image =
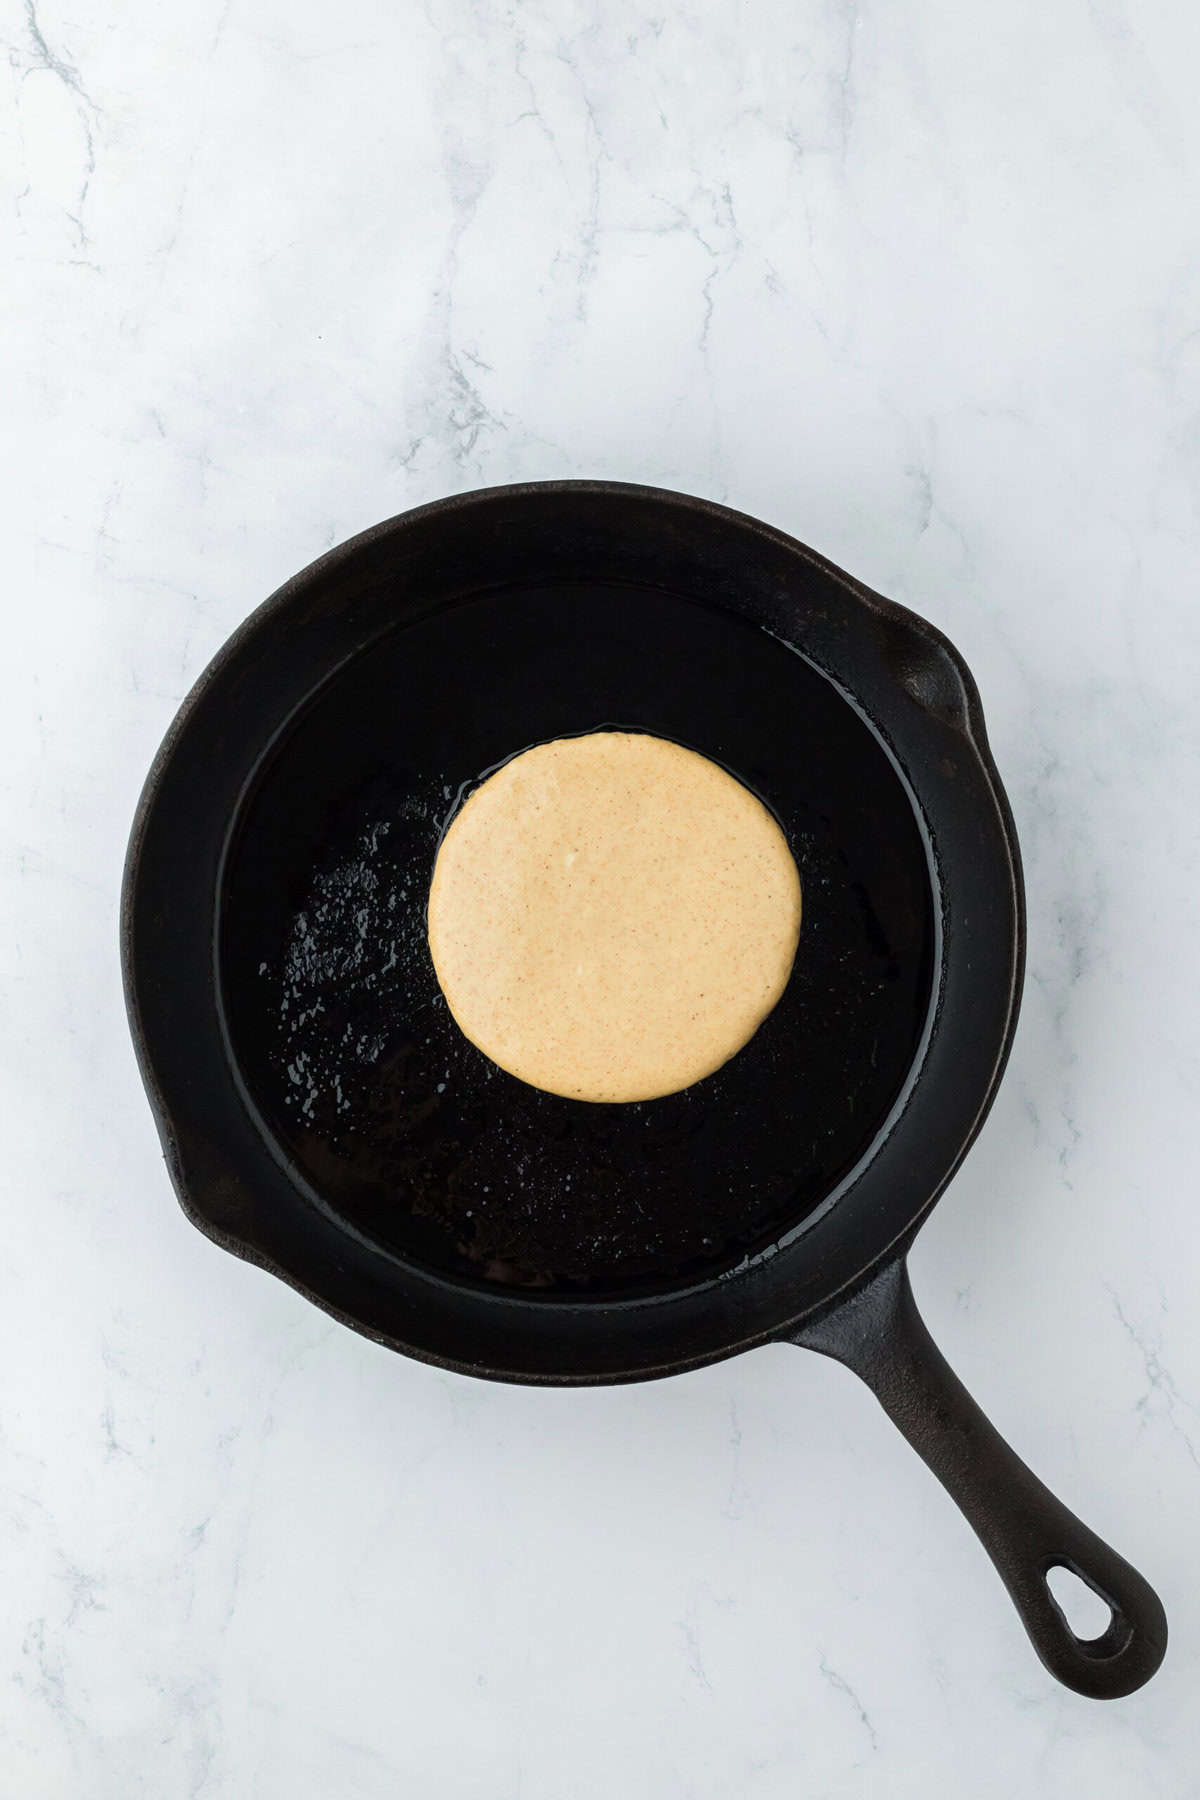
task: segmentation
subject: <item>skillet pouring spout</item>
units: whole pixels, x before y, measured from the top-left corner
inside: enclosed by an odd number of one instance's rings
[[[848,1300],[800,1328],[789,1340],[842,1362],[866,1383],[904,1437],[946,1488],[983,1545],[1010,1594],[1033,1645],[1046,1668],[1065,1685],[1088,1698],[1125,1697],[1146,1683],[1161,1665],[1167,1644],[1167,1623],[1160,1599],[1145,1579],[1063,1505],[1026,1466],[994,1428],[940,1354],[917,1309],[903,1258],[889,1263]],[[1111,1610],[1110,1624],[1098,1638],[1077,1638],[1048,1586],[1047,1574],[1060,1566],[1078,1576]]]

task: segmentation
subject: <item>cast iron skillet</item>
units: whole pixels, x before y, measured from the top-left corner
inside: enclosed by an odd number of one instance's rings
[[[774,1340],[833,1355],[861,1376],[953,1497],[989,1552],[1045,1665],[1066,1685],[1095,1698],[1129,1694],[1159,1667],[1167,1637],[1162,1605],[1143,1578],[1054,1498],[998,1436],[944,1362],[918,1316],[904,1267],[908,1246],[976,1135],[996,1090],[1014,1031],[1023,968],[1023,902],[1017,845],[969,671],[942,635],[775,530],[706,502],[633,486],[570,481],[487,490],[418,509],[361,535],[296,576],[237,631],[185,702],[150,773],[133,831],[123,896],[123,956],[131,1026],[172,1178],[187,1214],[215,1242],[279,1275],[343,1322],[398,1350],[469,1374],[534,1383],[597,1383],[665,1376]],[[786,830],[805,883],[801,950],[784,1000],[739,1057],[682,1095],[639,1105],[595,1106],[541,1094],[495,1068],[459,1035],[437,990],[424,937],[425,894],[441,830],[473,782],[529,744],[606,725],[657,732],[719,760],[762,796]],[[1094,1641],[1075,1637],[1045,1581],[1055,1565],[1074,1571],[1110,1605],[1111,1623]]]

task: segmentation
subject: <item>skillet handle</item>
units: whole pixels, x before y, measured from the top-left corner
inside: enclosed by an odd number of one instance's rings
[[[805,1322],[788,1340],[842,1361],[869,1386],[895,1424],[951,1495],[987,1551],[1010,1594],[1037,1653],[1050,1672],[1071,1689],[1093,1698],[1113,1698],[1131,1693],[1151,1678],[1163,1659],[1168,1633],[1163,1607],[1146,1580],[1053,1496],[998,1434],[942,1357],[917,1311],[903,1258],[886,1266],[854,1295],[815,1321]],[[1112,1617],[1101,1637],[1084,1641],[1075,1635],[1047,1585],[1046,1573],[1059,1565],[1073,1572],[1111,1608]]]

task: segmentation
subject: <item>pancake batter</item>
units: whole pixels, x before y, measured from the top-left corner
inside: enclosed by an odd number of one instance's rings
[[[538,745],[504,764],[471,795],[450,825],[437,855],[428,906],[429,943],[436,972],[451,1012],[465,1035],[496,1064],[534,1086],[579,1100],[614,1102],[648,1099],[678,1091],[718,1069],[745,1044],[784,992],[794,959],[801,917],[801,884],[786,839],[770,812],[738,781],[704,756],[648,734],[605,731]]]

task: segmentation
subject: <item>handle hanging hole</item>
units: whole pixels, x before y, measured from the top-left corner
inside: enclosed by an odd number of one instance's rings
[[[1046,1573],[1047,1584],[1071,1631],[1083,1643],[1093,1642],[1103,1636],[1114,1616],[1108,1602],[1072,1569],[1064,1565],[1054,1565]]]

